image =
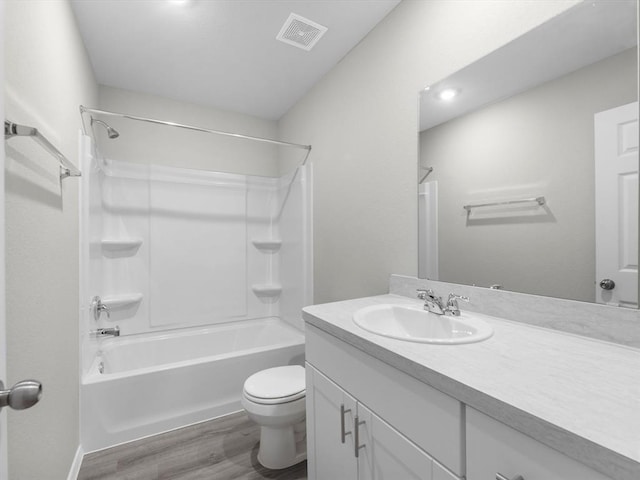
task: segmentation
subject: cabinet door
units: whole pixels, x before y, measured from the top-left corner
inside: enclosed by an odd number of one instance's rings
[[[453,398],[314,327],[306,324],[306,360],[342,387],[424,451],[451,471],[460,476],[464,474],[464,422],[462,404]]]
[[[384,421],[373,413],[362,404],[358,404],[358,424],[357,428],[358,454],[358,480],[433,480],[433,463],[431,458],[424,452]]]
[[[357,463],[354,456],[354,436],[353,429],[356,411],[356,401],[342,389],[307,363],[306,368],[306,388],[308,480],[357,480]]]

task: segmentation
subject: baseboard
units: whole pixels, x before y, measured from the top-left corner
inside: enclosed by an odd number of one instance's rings
[[[68,475],[67,480],[77,480],[78,475],[80,470],[84,454],[84,452],[81,445],[79,445],[75,455]]]

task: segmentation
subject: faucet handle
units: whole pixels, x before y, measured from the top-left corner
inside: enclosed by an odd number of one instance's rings
[[[465,296],[458,295],[450,292],[447,302],[446,309],[451,315],[456,316],[460,316],[460,312],[457,300],[462,300],[469,303],[469,297]]]
[[[107,314],[107,318],[110,318],[110,310],[105,303],[100,303],[98,306],[98,308],[100,312],[104,312]]]
[[[418,293],[417,298],[424,300],[428,297],[436,297],[435,292],[431,289],[415,289]]]
[[[455,302],[458,300],[462,300],[466,302],[470,302],[468,301],[470,300],[468,296],[463,296],[452,293],[450,293],[448,299],[448,304]]]
[[[94,320],[98,321],[102,312],[106,313],[108,318],[110,318],[110,310],[108,306],[104,304],[99,296],[94,296],[91,303],[91,311],[92,309]]]

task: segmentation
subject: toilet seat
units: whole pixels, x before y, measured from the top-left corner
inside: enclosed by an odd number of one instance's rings
[[[243,392],[247,400],[260,404],[271,405],[275,404],[288,403],[304,397],[306,393],[305,384],[305,372],[304,368],[298,365],[290,366],[277,367],[264,370],[251,375],[245,382]]]
[[[255,403],[259,404],[268,405],[274,405],[292,402],[301,398],[305,397],[306,392],[304,389],[303,391],[291,396],[281,397],[269,399],[262,398],[253,396],[244,391],[244,397],[248,400]]]

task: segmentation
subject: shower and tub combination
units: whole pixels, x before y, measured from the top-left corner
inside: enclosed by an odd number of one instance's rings
[[[175,123],[81,107],[84,131],[80,141],[82,164],[80,241],[81,293],[81,441],[85,453],[241,410],[244,381],[254,373],[273,366],[304,365],[304,337],[300,309],[311,302],[311,165],[306,161],[311,147]]]

